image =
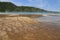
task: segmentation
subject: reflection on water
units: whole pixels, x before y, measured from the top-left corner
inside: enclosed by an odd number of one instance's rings
[[[31,15],[37,14],[41,16],[42,14],[43,17],[36,18],[36,20],[44,22],[59,22],[60,24],[60,13],[54,13],[42,12],[7,12],[3,13],[5,12],[0,12],[0,14],[21,14],[25,15],[26,14],[30,14],[28,15],[33,14]]]
[[[60,29],[60,16],[44,16],[42,17],[36,18],[36,21],[37,19],[40,23],[41,22],[45,23],[45,25],[48,25],[52,27],[59,27]]]
[[[44,22],[59,22],[60,24],[60,16],[46,16],[42,17],[36,18],[36,20]]]

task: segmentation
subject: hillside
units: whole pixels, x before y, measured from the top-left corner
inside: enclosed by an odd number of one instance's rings
[[[33,7],[25,6],[20,6],[16,8],[15,11],[27,12],[45,12],[45,10]]]
[[[42,12],[47,11],[39,8],[38,8],[26,6],[17,6],[14,4],[10,2],[0,2],[0,12],[4,12],[7,11],[12,12],[10,11],[21,12]]]
[[[0,11],[4,12],[7,11],[12,11],[17,7],[15,5],[9,2],[0,2]]]

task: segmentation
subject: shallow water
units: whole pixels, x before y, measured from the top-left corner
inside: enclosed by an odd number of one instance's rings
[[[60,21],[60,16],[46,16],[42,17],[36,18],[37,20],[44,21],[49,22],[47,21],[53,22]]]
[[[52,27],[56,28],[54,27],[60,28],[60,16],[45,16],[37,18],[34,19],[40,22],[44,23],[44,24],[43,27],[44,25],[50,27],[48,26]]]
[[[42,16],[44,17],[34,18],[37,20],[41,22],[47,22],[54,23],[60,25],[60,16]]]
[[[60,13],[54,13],[42,12],[0,12],[0,14],[45,14],[43,15],[47,14],[51,15],[51,14],[55,15],[54,14],[58,15],[57,14],[59,15]]]
[[[35,18],[36,20],[44,22],[44,23],[41,24],[41,23],[33,20],[29,18],[22,17],[18,17],[18,19],[17,21],[17,17],[9,17],[3,18],[5,17],[1,18],[0,19],[0,29],[3,29],[1,30],[0,31],[1,31],[0,34],[3,34],[0,39],[2,38],[2,40],[6,40],[4,39],[11,40],[9,39],[13,40],[17,39],[15,40],[59,40],[60,38],[60,16],[54,16],[44,15],[43,17]],[[56,22],[56,24],[54,23],[46,23],[49,22]],[[59,23],[58,24],[58,22],[59,22]],[[15,24],[15,25],[14,26],[14,24]],[[2,26],[3,26],[3,27],[2,28]],[[3,32],[3,30],[4,30],[4,31]]]
[[[33,15],[36,14],[44,16],[42,17],[35,18],[36,20],[44,22],[56,22],[60,23],[60,13],[53,13],[41,12],[0,12],[0,14],[24,14],[22,15],[28,14],[30,15],[31,14]]]

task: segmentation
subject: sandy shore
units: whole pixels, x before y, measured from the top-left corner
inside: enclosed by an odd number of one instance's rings
[[[60,40],[60,29],[59,25],[56,25],[52,23],[50,24],[51,23],[40,22],[28,17],[24,17],[26,16],[22,17],[21,16],[15,17],[16,16],[12,17],[13,16],[7,17],[3,16],[3,18],[1,15],[0,20],[0,40]]]
[[[33,14],[35,15],[29,14],[0,14],[0,17],[28,17],[33,18],[42,17],[44,15]]]

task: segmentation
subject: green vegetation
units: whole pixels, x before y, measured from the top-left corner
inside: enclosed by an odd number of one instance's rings
[[[21,7],[18,7],[14,10],[17,11],[28,12],[41,12],[45,11],[45,10],[33,7],[23,6],[19,6]]]
[[[46,10],[41,9],[33,7],[23,6],[17,6],[10,2],[0,2],[0,12],[6,12],[4,11],[13,12],[15,11],[16,12],[45,12]]]
[[[11,11],[15,10],[16,6],[13,4],[9,2],[0,2],[0,11],[3,12],[7,11]]]

